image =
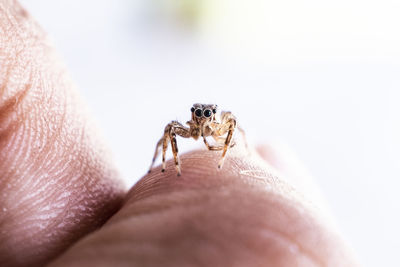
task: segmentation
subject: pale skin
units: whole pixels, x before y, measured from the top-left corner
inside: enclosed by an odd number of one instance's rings
[[[309,204],[308,194],[299,194],[296,187],[282,178],[296,176],[300,184],[304,176],[287,157],[276,149],[264,146],[257,148],[261,155],[242,153],[238,145],[231,149],[221,170],[216,171],[221,155],[208,150],[194,151],[182,155],[182,175],[178,178],[173,170],[161,174],[157,171],[145,175],[130,191],[125,188],[100,138],[91,127],[89,115],[82,114],[82,101],[77,98],[70,80],[56,58],[44,32],[31,17],[17,2],[0,0],[0,266],[142,266],[357,266],[348,247],[320,210]],[[133,148],[131,153],[141,153]]]

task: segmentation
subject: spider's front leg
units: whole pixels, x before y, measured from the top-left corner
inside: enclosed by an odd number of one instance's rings
[[[214,146],[209,144],[205,136],[203,136],[203,140],[208,150],[213,151],[219,151],[224,149],[224,145],[218,145]],[[217,143],[225,142],[226,138],[214,135],[212,136]],[[234,145],[235,147],[235,142],[233,141],[232,140],[230,147],[231,149]]]
[[[213,146],[209,144],[205,136],[203,134],[203,140],[208,150],[213,151],[218,151],[223,149],[223,146]]]
[[[159,141],[157,144],[155,153],[153,159],[153,161],[150,167],[149,172],[150,172],[153,165],[159,153],[159,149],[162,144],[162,172],[164,172],[166,167],[166,151],[168,147],[168,142],[170,140],[176,168],[178,176],[181,175],[180,164],[178,153],[178,149],[176,139],[176,135],[188,138],[190,137],[190,130],[182,125],[182,124],[176,121],[172,121],[172,122],[168,124],[165,128],[163,137]]]
[[[221,115],[221,122],[219,125],[218,129],[214,132],[215,138],[217,138],[227,133],[224,144],[223,148],[223,152],[219,162],[218,165],[218,169],[222,168],[228,148],[232,147],[232,142],[233,134],[236,128],[237,123],[236,121],[236,117],[230,112],[222,112]]]

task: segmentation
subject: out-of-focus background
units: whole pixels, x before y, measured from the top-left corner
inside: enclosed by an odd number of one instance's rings
[[[22,0],[25,6],[48,32],[68,67],[74,80],[88,102],[114,152],[116,161],[128,185],[132,185],[146,172],[151,160],[156,141],[161,137],[164,125],[174,118],[184,122],[190,118],[190,106],[195,102],[216,103],[223,109],[234,111],[252,143],[281,141],[289,144],[306,164],[324,193],[340,228],[354,249],[364,266],[399,266],[400,232],[400,70],[400,2],[395,0],[339,0],[335,1],[301,0],[260,1],[256,0],[94,0],[90,1],[68,0]],[[182,151],[192,148],[193,141],[178,139]]]

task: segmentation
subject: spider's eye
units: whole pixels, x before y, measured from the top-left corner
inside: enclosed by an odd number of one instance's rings
[[[204,116],[206,117],[210,117],[212,114],[211,110],[207,109],[204,111]]]
[[[191,109],[191,112],[194,112],[195,108],[193,106]]]
[[[201,117],[202,115],[202,110],[201,109],[197,109],[195,110],[195,114],[197,117]]]
[[[211,111],[215,114],[216,113],[216,109],[214,109]]]

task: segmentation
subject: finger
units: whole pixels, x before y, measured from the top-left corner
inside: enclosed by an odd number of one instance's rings
[[[265,143],[260,145],[256,147],[256,149],[260,156],[265,160],[273,167],[281,172],[290,176],[309,176],[303,165],[294,153],[288,146],[281,142],[274,142],[272,143]]]
[[[320,207],[323,208],[325,213],[328,212],[327,206],[319,188],[318,187],[313,178],[309,173],[307,169],[288,145],[281,142],[266,143],[257,146],[256,150],[263,159],[275,170],[277,175],[286,181],[299,191],[310,199]]]
[[[281,178],[274,175],[269,166],[254,153],[250,156],[238,148],[232,148],[222,170],[218,171],[217,166],[220,154],[207,151],[195,151],[182,156],[182,176],[177,177],[172,163],[168,162],[166,173],[160,173],[160,167],[144,177],[132,188],[122,209],[100,230],[81,240],[49,266],[276,266],[356,266],[348,249],[339,236],[320,215],[318,209]]]
[[[83,108],[64,69],[60,64],[44,33],[20,5],[14,1],[2,1],[0,3],[0,266],[32,266],[41,265],[57,255],[81,236],[97,228],[119,208],[124,192],[123,187],[105,149],[95,129],[87,119]]]

